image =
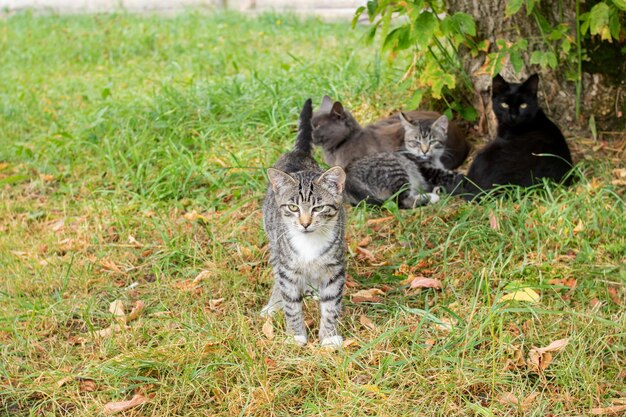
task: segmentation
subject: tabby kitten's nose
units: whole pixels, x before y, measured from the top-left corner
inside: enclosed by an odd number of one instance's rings
[[[302,225],[304,229],[307,229],[310,225],[312,223],[312,219],[310,216],[302,215],[299,220],[300,220],[300,224]]]

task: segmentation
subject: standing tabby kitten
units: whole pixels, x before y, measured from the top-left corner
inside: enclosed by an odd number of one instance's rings
[[[404,149],[404,129],[398,114],[392,116],[369,125],[362,127],[352,115],[338,101],[333,104],[329,96],[324,96],[319,109],[313,117],[313,143],[322,148],[326,163],[346,167],[351,161],[372,154],[383,152],[394,152]],[[470,146],[461,130],[451,122],[444,142],[445,152],[440,158],[443,166],[449,169],[455,169],[463,163],[469,152]],[[431,124],[441,115],[435,112],[427,111],[410,111],[404,113],[406,119],[416,126],[424,123]]]
[[[540,182],[543,177],[559,182],[570,183],[571,179],[568,174],[572,166],[570,151],[561,130],[544,114],[538,103],[537,94],[539,78],[536,73],[520,84],[508,83],[499,74],[493,79],[492,90],[492,99],[493,109],[498,123],[497,138],[485,146],[476,156],[468,171],[467,177],[469,181],[463,186],[468,198],[472,198],[484,191],[492,189],[496,185],[516,185],[526,187]]]
[[[269,168],[267,172],[271,184],[266,195],[263,206],[263,216],[264,228],[269,239],[270,259],[274,274],[274,283],[269,301],[262,311],[262,315],[269,315],[278,310],[284,310],[288,332],[298,344],[303,345],[307,343],[303,311],[303,294],[311,286],[319,290],[321,317],[319,335],[322,346],[339,347],[342,343],[342,337],[338,334],[337,324],[341,309],[342,294],[345,278],[345,213],[342,205],[345,174],[341,166],[322,171],[312,157],[311,132],[312,105],[310,98],[305,104],[300,115],[299,130],[294,150],[282,156],[273,168]]]
[[[408,209],[439,201],[439,196],[432,192],[438,186],[449,192],[453,192],[461,182],[463,177],[458,173],[437,167],[430,159],[424,159],[424,144],[415,140],[414,134],[407,131],[405,138],[405,150],[396,152],[385,152],[366,156],[350,163],[346,169],[346,195],[351,204],[357,204],[362,201],[375,205],[382,205],[385,200],[397,195],[399,208]],[[430,127],[423,127],[422,133],[425,138],[436,137],[441,134],[445,136],[448,122],[446,116],[442,116]]]

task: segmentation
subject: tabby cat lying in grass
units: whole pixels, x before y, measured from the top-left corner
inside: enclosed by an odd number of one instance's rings
[[[493,109],[498,123],[497,138],[483,148],[475,157],[467,175],[468,180],[463,187],[467,198],[470,199],[499,185],[516,185],[526,187],[541,182],[543,178],[567,184],[571,182],[570,171],[573,166],[569,148],[561,131],[545,114],[539,105],[537,95],[539,78],[536,73],[522,83],[508,83],[499,74],[493,79],[492,90],[492,99]]]
[[[441,163],[432,161],[424,156],[425,146],[439,147],[446,137],[448,126],[448,120],[446,116],[441,116],[433,124],[420,126],[417,135],[428,139],[428,146],[416,138],[415,126],[408,124],[405,128],[404,150],[393,152],[385,152],[369,155],[353,160],[346,169],[346,195],[349,202],[353,204],[357,204],[362,201],[375,205],[381,205],[388,199],[396,197],[399,208],[409,209],[435,202],[439,200],[439,196],[433,192],[436,188],[441,188],[447,192],[453,192],[463,180],[463,175],[440,167]]]
[[[271,184],[266,195],[263,206],[263,218],[264,228],[269,239],[270,259],[274,274],[274,283],[269,301],[262,311],[262,315],[268,315],[278,310],[284,310],[288,332],[296,343],[302,345],[307,343],[303,311],[303,295],[310,286],[318,289],[321,315],[319,335],[322,346],[339,347],[342,343],[342,338],[339,334],[337,324],[341,309],[342,294],[345,278],[345,215],[343,205],[345,174],[341,167],[335,167],[323,172],[312,157],[311,132],[312,105],[310,98],[305,104],[300,115],[298,136],[293,151],[283,155],[273,168],[269,168],[267,172]]]
[[[363,127],[355,119],[338,101],[333,104],[329,96],[324,96],[320,107],[313,117],[313,143],[323,149],[325,162],[331,165],[338,165],[345,168],[351,161],[372,154],[383,152],[395,152],[404,148],[404,126],[397,114],[373,124]],[[455,169],[463,163],[467,156],[471,147],[462,132],[454,123],[450,123],[446,136],[443,141],[444,150],[439,158],[444,168]],[[417,127],[423,126],[427,128],[440,116],[437,112],[423,111],[410,111],[404,113],[405,118],[404,122]]]

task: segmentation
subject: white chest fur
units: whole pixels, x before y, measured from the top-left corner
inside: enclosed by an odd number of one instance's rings
[[[294,230],[289,230],[288,235],[292,248],[296,251],[300,259],[304,262],[310,262],[316,260],[327,250],[333,239],[333,234],[328,232],[324,233],[320,230],[309,233],[304,233]]]

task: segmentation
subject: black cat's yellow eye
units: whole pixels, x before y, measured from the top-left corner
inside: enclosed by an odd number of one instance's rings
[[[505,108],[509,108],[509,105],[506,103],[502,102],[500,105],[502,106],[500,107],[507,109]]]
[[[297,205],[291,204],[287,206],[288,208],[291,212],[295,212],[299,211],[299,207]]]
[[[526,109],[528,107],[527,103],[522,103],[521,105],[520,103],[520,108],[522,109]]]

